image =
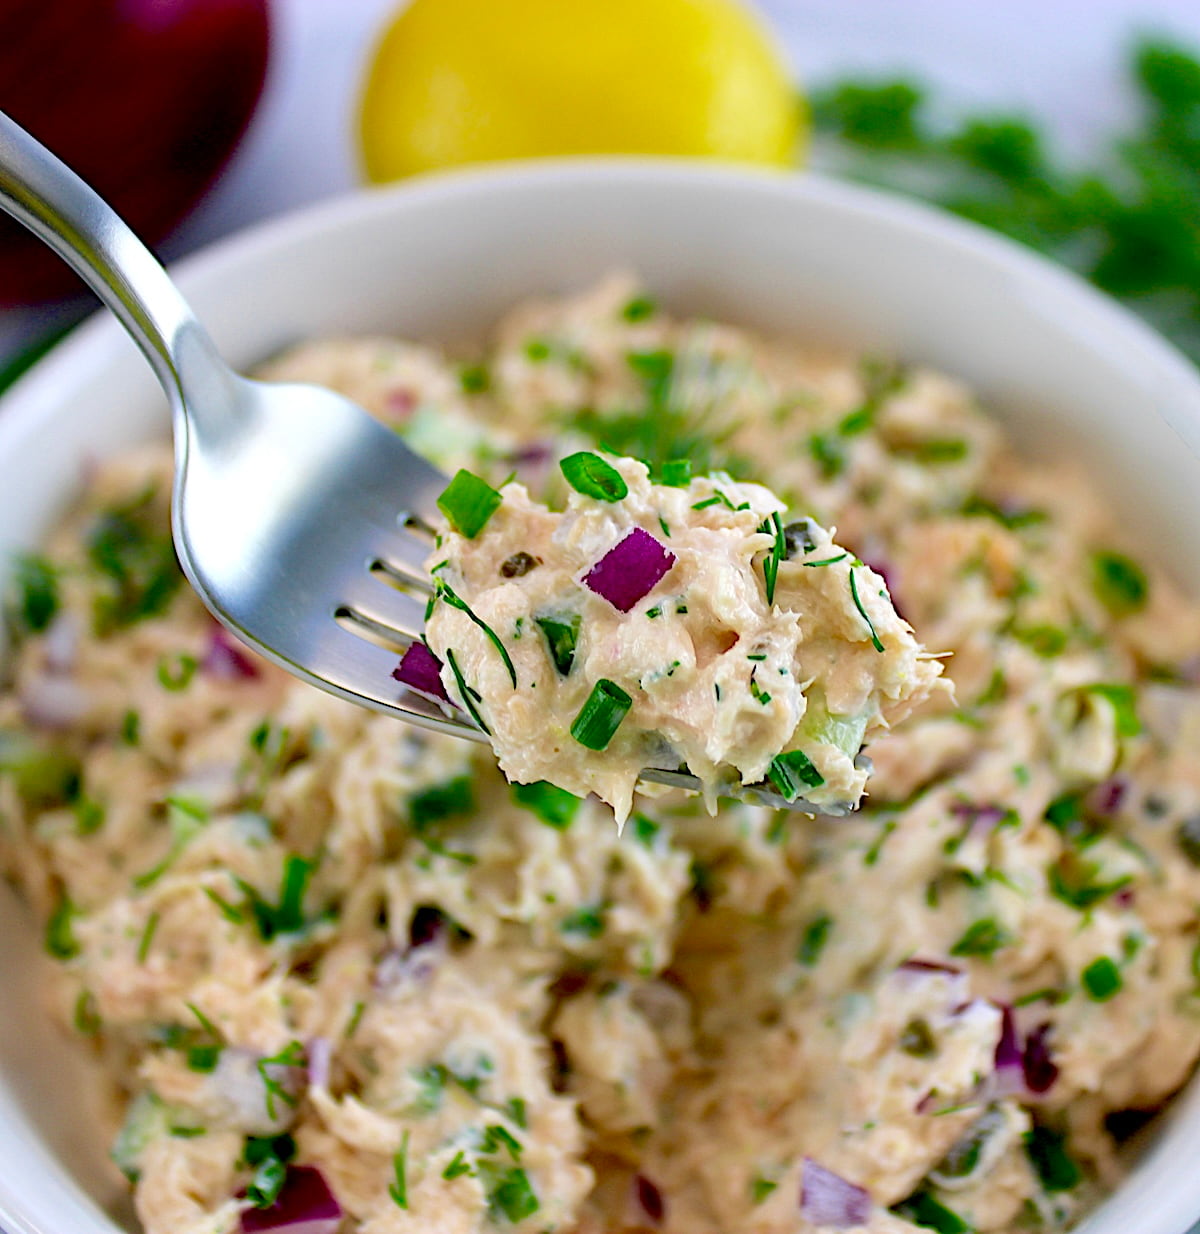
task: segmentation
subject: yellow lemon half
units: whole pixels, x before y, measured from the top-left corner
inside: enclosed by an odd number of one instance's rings
[[[783,165],[796,162],[802,108],[796,89],[765,27],[740,0],[413,0],[390,22],[374,52],[360,107],[360,136],[366,174],[377,182],[457,164],[518,158],[593,153],[651,153]]]

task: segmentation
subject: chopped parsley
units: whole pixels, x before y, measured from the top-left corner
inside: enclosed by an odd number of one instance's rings
[[[540,1203],[524,1169],[514,1166],[497,1175],[487,1188],[489,1211],[492,1215],[502,1214],[510,1222],[515,1224],[536,1213],[540,1207]]]
[[[973,922],[950,948],[950,954],[954,956],[991,956],[998,950],[1015,942],[1011,933],[997,922],[994,918],[984,918]]]
[[[513,784],[510,789],[513,800],[530,811],[543,823],[557,830],[564,831],[569,827],[582,803],[581,799],[564,789],[543,780],[528,784]]]
[[[1091,579],[1093,590],[1103,605],[1114,618],[1123,618],[1141,610],[1148,600],[1149,584],[1145,574],[1139,565],[1127,556],[1111,551],[1099,551],[1093,554],[1091,564]]]
[[[1065,1134],[1042,1126],[1036,1126],[1024,1134],[1024,1147],[1031,1163],[1046,1193],[1053,1193],[1072,1190],[1083,1180],[1081,1170],[1067,1151]]]
[[[413,827],[420,830],[446,819],[464,816],[474,811],[476,802],[472,776],[463,775],[417,792],[408,798],[408,814]]]
[[[18,596],[12,612],[15,627],[21,632],[38,633],[47,629],[60,609],[59,570],[44,556],[33,554],[21,554],[15,559],[13,585]]]
[[[160,525],[153,508],[155,490],[151,487],[133,501],[108,509],[97,516],[86,536],[88,562],[105,585],[94,597],[93,619],[96,632],[103,635],[163,612],[181,585],[183,577],[177,564],[170,532]]]
[[[811,967],[816,964],[825,947],[834,924],[833,918],[827,913],[822,913],[810,921],[805,927],[802,933],[796,956],[798,963],[806,967]]]
[[[258,890],[241,878],[235,876],[235,881],[246,897],[261,938],[267,943],[282,935],[297,934],[303,931],[308,923],[305,917],[303,901],[315,863],[294,854],[289,854],[284,862],[279,900],[274,904],[264,898]]]

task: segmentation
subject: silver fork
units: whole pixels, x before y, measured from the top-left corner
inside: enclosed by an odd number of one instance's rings
[[[326,389],[300,384],[266,384],[241,377],[229,368],[161,265],[108,205],[55,156],[0,111],[0,206],[52,247],[111,309],[148,359],[172,406],[176,463],[172,505],[174,541],[184,573],[204,603],[226,627],[261,654],[301,679],[346,700],[435,731],[486,743],[481,730],[399,685],[392,677],[400,652],[422,633],[431,582],[422,565],[432,547],[431,522],[448,479],[356,404]],[[850,803],[816,806],[802,798],[789,802],[763,784],[736,790],[741,799],[812,813],[844,815],[854,808]],[[695,791],[701,783],[687,772],[647,767],[642,779]]]

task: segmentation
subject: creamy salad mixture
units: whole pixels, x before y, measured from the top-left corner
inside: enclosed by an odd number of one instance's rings
[[[692,479],[689,460],[668,460],[660,469],[668,483],[651,483],[650,468],[636,460],[581,451],[564,458],[559,467],[571,491],[564,512],[533,500],[520,482],[496,489],[461,469],[439,501],[450,522],[429,562],[436,584],[425,640],[439,660],[443,693],[484,727],[508,779],[525,783],[547,781],[581,796],[593,793],[614,806],[620,824],[632,810],[635,784],[643,768],[688,769],[702,781],[709,812],[715,811],[718,789],[767,780],[780,797],[823,805],[858,804],[867,772],[854,763],[866,733],[898,719],[927,697],[942,670],[893,609],[883,580],[810,518],[786,525],[781,501],[760,485],[736,482],[723,473]]]
[[[231,646],[179,580],[167,535],[169,451],[156,447],[98,467],[77,509],[16,573],[11,683],[0,699],[0,855],[44,925],[55,1011],[95,1060],[103,1094],[95,1117],[150,1234],[302,1229],[307,1233],[809,1234],[817,1230],[1056,1231],[1121,1179],[1117,1147],[1187,1079],[1200,1048],[1200,613],[1120,530],[1107,499],[1061,462],[1020,460],[963,388],[942,375],[764,340],[726,325],[672,319],[628,279],[577,296],[518,307],[478,359],[454,363],[435,349],[381,338],[316,342],[277,360],[269,375],[325,381],[367,404],[452,474],[462,466],[499,488],[511,471],[535,498],[565,504],[560,457],[597,450],[768,484],[790,510],[825,527],[888,586],[896,607],[945,662],[952,684],[866,746],[875,767],[862,811],[830,821],[734,802],[710,816],[696,797],[639,798],[620,837],[608,807],[543,783],[509,786],[488,749],[415,731],[305,688]]]

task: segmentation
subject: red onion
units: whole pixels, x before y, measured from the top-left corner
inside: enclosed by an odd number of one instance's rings
[[[46,666],[53,674],[64,674],[71,672],[76,667],[81,630],[79,621],[74,613],[61,613],[52,623],[46,633],[42,644]]]
[[[266,1208],[246,1208],[241,1213],[241,1234],[337,1234],[342,1218],[342,1210],[319,1169],[311,1166],[289,1165],[283,1185],[274,1204]]]
[[[634,1178],[634,1195],[638,1205],[641,1210],[649,1220],[656,1224],[662,1223],[665,1216],[665,1201],[658,1187],[649,1179],[643,1175],[639,1174]]]
[[[1025,1084],[1031,1093],[1042,1094],[1049,1090],[1057,1080],[1060,1070],[1053,1062],[1048,1038],[1053,1028],[1051,1023],[1045,1022],[1029,1033],[1026,1039],[1022,1060]]]
[[[202,672],[216,680],[230,681],[255,679],[260,676],[259,668],[250,657],[246,649],[221,625],[215,624],[211,627],[207,649],[200,665]]]
[[[267,61],[269,0],[10,0],[0,7],[0,78],[4,83],[4,110],[58,155],[117,209],[139,235],[153,246],[164,238],[209,187],[241,136],[259,98]],[[0,305],[7,306],[77,292],[82,286],[64,262],[13,220],[0,219]]]
[[[306,1047],[307,1073],[309,1084],[319,1088],[327,1088],[329,1083],[332,1057],[332,1043],[327,1037],[318,1036],[310,1039]]]
[[[447,923],[445,914],[435,906],[421,905],[414,912],[410,921],[409,934],[409,948],[417,948],[431,944],[444,942],[447,931]]]
[[[1006,1004],[999,1004],[1002,1015],[1001,1034],[996,1046],[994,1058],[994,1072],[989,1083],[989,1096],[1004,1097],[1023,1094],[1026,1088],[1021,1043],[1012,1007]]]
[[[961,969],[949,963],[913,957],[902,962],[898,967],[898,971],[916,973],[942,973],[957,976],[963,974]]]
[[[385,409],[388,415],[402,421],[408,419],[417,406],[418,402],[418,395],[412,389],[405,387],[399,387],[388,391],[385,396]]]
[[[583,583],[622,612],[627,612],[641,599],[651,591],[674,564],[676,557],[662,546],[656,539],[640,527],[636,527],[588,571],[583,579]]]
[[[1095,786],[1087,795],[1085,806],[1088,813],[1102,818],[1112,816],[1120,810],[1129,790],[1128,780],[1119,776],[1115,776]]]
[[[872,1206],[869,1194],[866,1190],[844,1179],[823,1167],[809,1157],[804,1157],[800,1204],[800,1215],[813,1224],[843,1229],[866,1224],[870,1220]]]
[[[409,646],[392,676],[419,694],[438,702],[448,702],[449,698],[440,677],[441,662],[422,641],[417,640]]]

